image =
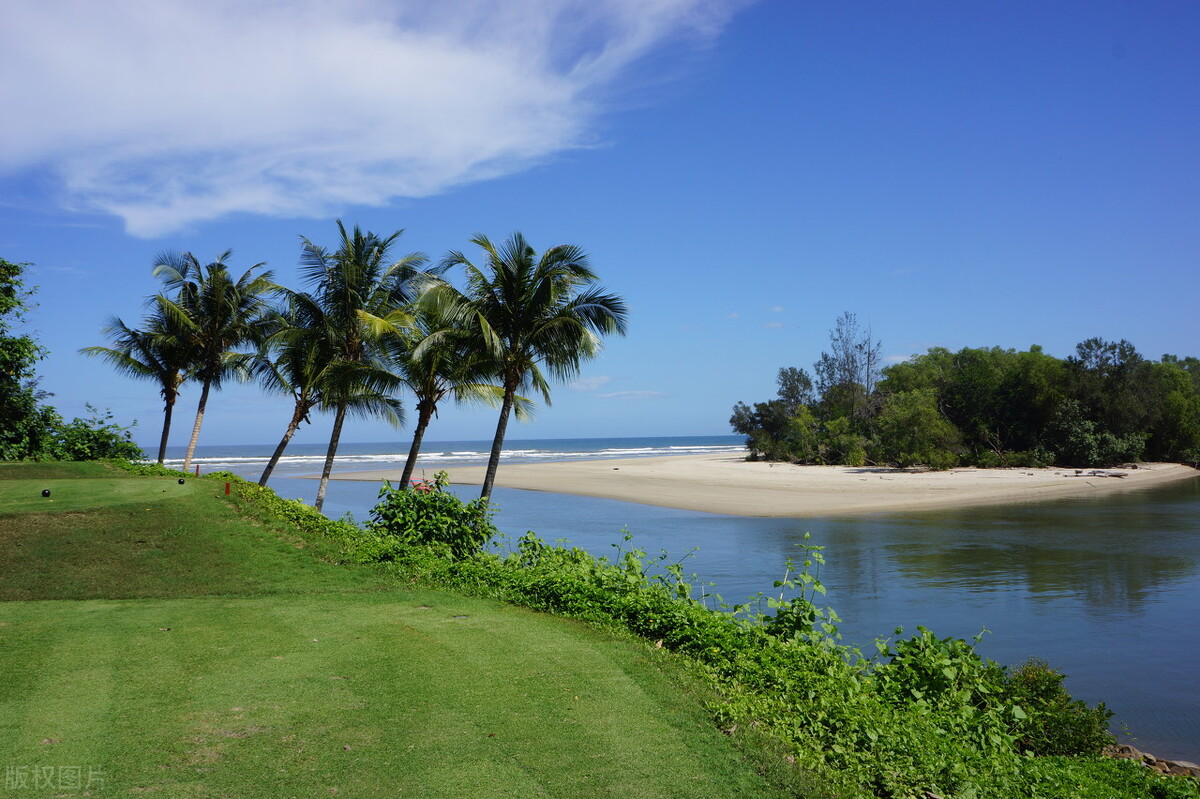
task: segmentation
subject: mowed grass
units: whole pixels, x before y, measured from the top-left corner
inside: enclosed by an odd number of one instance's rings
[[[29,512],[12,510],[30,479],[0,468],[0,585],[7,600],[0,605],[0,753],[7,779],[23,780],[32,795],[208,797],[710,797],[779,795],[708,721],[687,680],[661,652],[568,621],[491,602],[426,590],[396,589],[373,569],[330,565],[313,558],[312,546],[247,519],[207,481],[176,482],[92,473],[73,482],[100,481],[91,487],[52,486],[52,498],[94,495],[90,509],[63,502]],[[125,480],[141,486],[103,486]]]
[[[98,463],[62,464],[0,464],[0,600],[71,599],[245,595],[379,589],[389,584],[375,570],[340,567],[301,551],[313,545],[277,526],[265,526],[248,517],[237,503],[224,498],[224,484],[217,481],[155,477],[136,477]]]

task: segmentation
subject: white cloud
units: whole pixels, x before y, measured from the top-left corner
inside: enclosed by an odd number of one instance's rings
[[[773,313],[781,313],[785,310],[783,306],[779,305],[774,305],[776,306],[771,306],[768,310]]]
[[[152,236],[235,212],[305,216],[326,215],[348,204],[381,204],[393,198],[430,195],[459,184],[513,172],[556,153],[592,144],[591,123],[601,110],[598,99],[629,66],[657,47],[681,37],[701,43],[717,34],[732,13],[751,0],[345,0],[341,2],[265,0],[45,0],[7,4],[0,39],[0,105],[12,123],[0,127],[0,173],[48,167],[60,176],[69,204],[118,214],[135,235]]]
[[[643,399],[662,398],[667,395],[658,391],[638,390],[613,392],[596,395],[599,397],[606,398],[629,399]]]
[[[71,278],[76,278],[85,277],[89,274],[87,270],[81,267],[66,265],[53,265],[55,264],[43,265],[38,264],[35,268],[37,274],[43,274]]]
[[[764,325],[765,328],[772,329],[781,329],[785,327],[785,324],[781,322],[769,322]]]
[[[612,381],[612,378],[608,376],[597,376],[595,377],[581,378],[568,385],[567,388],[571,390],[585,392],[598,390]]]

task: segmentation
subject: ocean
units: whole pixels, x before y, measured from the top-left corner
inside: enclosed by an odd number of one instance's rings
[[[701,437],[619,438],[506,440],[501,463],[545,462],[573,460],[715,453],[735,453],[745,451],[741,436],[724,435]],[[227,470],[257,480],[277,444],[240,444],[213,446],[199,445],[193,462],[204,472]],[[334,469],[339,472],[403,468],[411,441],[377,443],[340,443]],[[423,471],[430,476],[441,467],[487,464],[492,441],[425,442],[418,463],[418,476]],[[325,458],[326,444],[291,444],[277,466],[272,479],[319,474]],[[167,465],[177,468],[181,465],[185,447],[169,447]]]

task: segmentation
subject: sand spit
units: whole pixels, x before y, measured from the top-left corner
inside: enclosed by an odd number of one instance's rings
[[[938,472],[874,467],[804,466],[782,463],[751,462],[724,454],[672,456],[500,465],[496,486],[618,499],[631,502],[730,515],[776,517],[847,515],[1024,502],[1134,490],[1200,476],[1200,471],[1180,464],[1146,463],[1111,469],[995,469],[961,468]],[[366,481],[399,480],[401,469],[336,473],[332,479]],[[452,484],[481,485],[484,466],[447,468]]]

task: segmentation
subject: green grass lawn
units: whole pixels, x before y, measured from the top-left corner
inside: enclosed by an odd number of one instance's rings
[[[0,466],[0,599],[0,762],[6,769],[6,788],[13,796],[344,797],[767,797],[779,795],[707,720],[687,680],[662,653],[565,620],[487,601],[430,591],[396,589],[374,568],[329,565],[313,556],[319,545],[250,519],[211,481],[124,477],[93,464],[49,466]]]
[[[239,505],[223,498],[223,482],[187,479],[181,486],[176,478],[136,477],[91,463],[87,464],[29,464],[38,477],[24,478],[18,464],[0,466],[0,600],[118,598],[229,595],[264,596],[269,594],[381,589],[391,586],[374,570],[333,565],[302,551],[313,545],[278,526],[264,526],[242,512]],[[52,491],[49,499],[41,496],[43,488]],[[75,466],[82,477],[70,478]]]

